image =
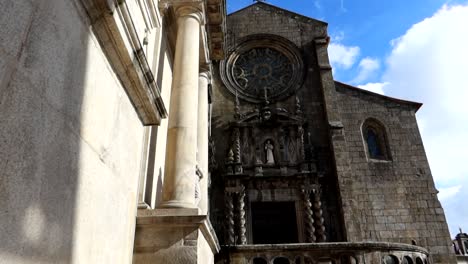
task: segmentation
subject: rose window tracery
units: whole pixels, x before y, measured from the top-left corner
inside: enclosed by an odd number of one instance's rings
[[[280,93],[286,89],[292,78],[293,68],[291,61],[282,53],[272,48],[254,48],[240,55],[236,61],[234,62],[233,73],[232,73],[234,80],[240,89],[249,94],[255,95],[259,97],[264,96],[265,91],[269,95],[273,96]]]
[[[249,37],[240,43],[227,58],[227,59],[221,62],[220,68],[222,80],[230,92],[237,94],[239,98],[252,102],[258,103],[268,99],[270,102],[282,99],[295,93],[295,91],[301,87],[304,76],[303,63],[299,50],[289,41],[280,37],[271,35],[255,35]]]

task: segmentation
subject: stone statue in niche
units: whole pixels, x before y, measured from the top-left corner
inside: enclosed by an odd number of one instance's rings
[[[271,144],[271,140],[267,140],[265,144],[265,150],[266,164],[271,165],[275,164],[273,152],[274,147],[272,143]]]

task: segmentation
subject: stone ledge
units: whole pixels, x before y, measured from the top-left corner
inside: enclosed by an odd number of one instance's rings
[[[380,242],[374,242],[365,241],[361,242],[335,242],[313,243],[303,243],[281,244],[268,244],[246,245],[224,246],[222,247],[228,247],[232,251],[246,251],[250,250],[257,251],[279,250],[288,251],[303,250],[312,251],[335,250],[341,250],[345,251],[348,250],[357,251],[362,250],[367,251],[403,251],[416,252],[428,255],[429,253],[427,249],[418,246],[400,243]]]
[[[400,259],[404,257],[413,259],[413,263],[418,259],[425,261],[430,260],[431,257],[426,249],[418,246],[398,243],[377,242],[364,241],[360,242],[335,242],[313,243],[277,244],[245,245],[241,245],[223,246],[223,253],[229,255],[229,260],[231,264],[244,264],[254,258],[261,258],[270,263],[279,256],[291,260],[286,263],[294,263],[293,261],[299,257],[304,259],[311,263],[343,263],[343,259],[347,259],[346,263],[381,263],[383,258],[390,255]],[[438,262],[442,264],[448,262]]]
[[[177,231],[182,231],[183,235],[179,234],[181,240],[187,230],[192,231],[200,230],[211,249],[214,255],[220,251],[220,245],[207,215],[199,215],[200,209],[196,208],[192,209],[180,208],[175,209],[169,208],[161,208],[163,209],[142,210],[138,210],[136,222],[137,233],[135,239],[135,252],[148,252],[157,250],[162,247],[154,243],[154,241],[147,241],[143,236],[139,236],[139,234],[152,233],[160,233],[164,232],[174,234],[173,239],[177,236]]]

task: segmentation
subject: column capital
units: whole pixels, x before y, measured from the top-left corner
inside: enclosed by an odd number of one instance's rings
[[[199,75],[199,77],[204,78],[205,78],[209,81],[210,81],[212,76],[211,77],[211,72],[207,70],[204,70],[200,69]]]
[[[201,25],[205,23],[204,18],[202,10],[201,11],[198,7],[190,5],[182,5],[184,6],[180,6],[175,9],[175,14],[177,18],[186,17],[191,17],[196,19]]]

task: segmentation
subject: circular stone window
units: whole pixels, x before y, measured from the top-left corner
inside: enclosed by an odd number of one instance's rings
[[[230,92],[237,94],[241,98],[248,101],[258,103],[266,100],[270,101],[277,101],[293,94],[301,87],[304,76],[304,71],[303,62],[299,51],[293,43],[281,37],[270,35],[254,35],[243,40],[225,60],[221,62],[220,68],[222,80]]]

